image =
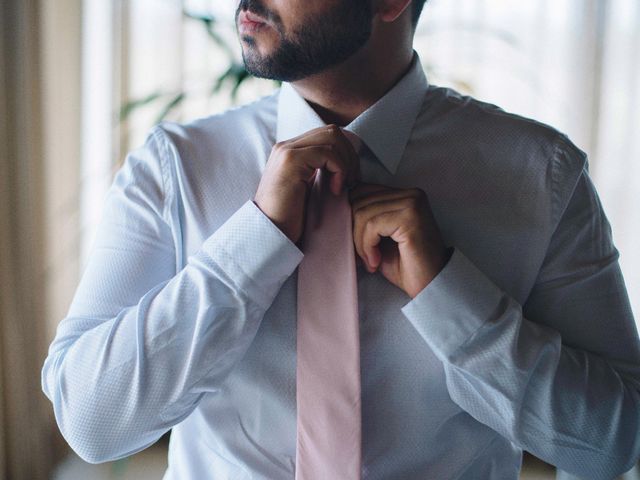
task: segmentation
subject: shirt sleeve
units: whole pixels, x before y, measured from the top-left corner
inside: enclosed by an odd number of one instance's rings
[[[214,232],[188,260],[182,270],[176,272],[176,248],[168,208],[176,193],[170,190],[168,137],[158,125],[149,135],[144,145],[129,154],[116,174],[105,198],[102,215],[89,258],[67,315],[59,324],[41,372],[42,390],[52,402],[56,420],[63,436],[76,453],[87,462],[98,463],[125,457],[146,448],[193,411],[205,393],[215,393],[252,342],[262,319],[284,282],[293,272],[304,255],[296,245],[249,199]]]
[[[492,428],[521,448],[566,471],[592,479],[610,479],[632,468],[640,452],[640,344],[610,227],[585,164],[549,243],[545,258],[535,284],[523,307],[481,272],[457,247],[445,268],[421,292],[401,309],[443,364],[451,399],[476,419]]]

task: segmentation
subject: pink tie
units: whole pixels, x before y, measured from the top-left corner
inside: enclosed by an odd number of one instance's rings
[[[297,343],[297,423],[296,480],[355,480],[361,478],[361,404],[359,327],[355,250],[353,245],[351,207],[346,190],[335,196],[329,188],[329,173],[318,168],[308,201],[303,242],[304,257],[298,267]],[[350,132],[345,132],[358,151],[358,138]]]

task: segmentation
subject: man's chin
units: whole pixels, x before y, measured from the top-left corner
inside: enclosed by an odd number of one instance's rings
[[[264,61],[262,57],[257,54],[254,49],[250,49],[247,52],[243,47],[242,56],[245,70],[251,75],[255,77],[262,78],[268,78],[263,75],[268,73],[265,69]]]
[[[261,68],[257,68],[254,66],[245,64],[245,69],[248,73],[254,77],[259,78],[271,80],[286,81],[290,81],[288,76],[284,75],[280,75],[279,76],[277,72],[273,72],[267,69]]]
[[[243,48],[243,61],[245,70],[251,75],[257,78],[269,79],[272,80],[287,81],[290,76],[285,73],[287,72],[281,72],[273,68],[273,65],[270,65],[269,61],[254,51],[252,52],[246,52]]]
[[[294,56],[283,55],[278,49],[270,55],[260,51],[257,47],[253,47],[245,45],[242,49],[242,54],[245,70],[254,77],[286,82],[291,82],[303,79],[313,73],[313,69],[303,68],[303,62],[293,60]]]

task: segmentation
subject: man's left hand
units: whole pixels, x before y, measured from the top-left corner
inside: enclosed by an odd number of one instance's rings
[[[419,188],[404,189],[359,182],[347,192],[352,207],[353,227],[353,237],[356,251],[370,273],[379,270],[386,279],[404,291],[413,298],[430,283],[433,278],[443,269],[453,250],[445,247],[438,227],[433,216],[426,193]]]

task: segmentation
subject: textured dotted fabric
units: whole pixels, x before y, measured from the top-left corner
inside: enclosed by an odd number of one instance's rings
[[[361,355],[363,479],[474,479],[517,480],[524,449],[565,470],[589,479],[608,479],[630,468],[640,452],[640,346],[609,224],[588,172],[587,156],[565,136],[551,127],[428,82],[416,52],[409,72],[383,97],[346,127],[365,141],[367,154],[361,157],[362,181],[425,191],[446,244],[455,252],[441,273],[413,299],[380,275],[357,268]],[[165,480],[294,479],[296,446],[296,269],[305,254],[252,202],[273,145],[325,124],[288,82],[276,91],[250,104],[183,124],[165,122],[153,128],[144,145],[130,152],[108,191],[94,246],[66,316],[60,322],[42,369],[42,390],[51,401],[60,430],[75,452],[91,464],[119,459],[145,449],[172,428]]]

